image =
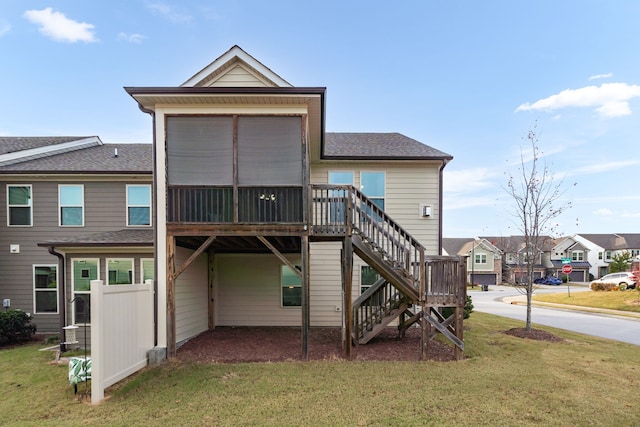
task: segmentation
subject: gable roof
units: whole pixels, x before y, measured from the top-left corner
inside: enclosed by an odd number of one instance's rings
[[[20,138],[4,137],[0,140],[11,141],[14,147],[33,147],[42,150],[36,154],[29,155],[28,149],[16,153],[18,157],[0,163],[0,174],[31,174],[35,173],[70,174],[92,173],[103,174],[152,174],[152,144],[104,144],[96,137],[88,138],[84,143],[60,148],[60,141],[68,137],[54,138],[49,137],[37,138]],[[66,141],[74,144],[77,140]]]
[[[289,87],[293,86],[259,61],[250,55],[238,46],[234,46],[186,81],[180,87],[209,87],[213,86],[256,87]]]
[[[341,159],[397,159],[450,160],[452,156],[399,133],[329,133],[325,133],[324,158]]]
[[[636,233],[606,234],[583,234],[582,233],[575,235],[585,239],[604,249],[616,250],[633,249],[640,249],[640,234]]]
[[[467,246],[475,239],[472,238],[442,238],[442,244],[443,248],[449,256],[461,255],[462,250]]]

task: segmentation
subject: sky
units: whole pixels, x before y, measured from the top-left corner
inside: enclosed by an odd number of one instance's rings
[[[151,143],[151,117],[139,111],[136,102],[122,89],[126,86],[178,86],[236,44],[294,86],[327,87],[326,130],[333,132],[398,132],[454,156],[444,170],[443,237],[505,236],[521,234],[512,199],[505,190],[510,176],[518,176],[518,167],[530,165],[529,131],[534,130],[541,155],[539,162],[550,170],[549,179],[563,191],[555,206],[568,208],[551,222],[553,237],[578,233],[640,233],[640,49],[639,0],[486,0],[345,1],[137,0],[83,1],[75,0],[3,1],[0,5],[0,136],[99,136],[104,143]]]

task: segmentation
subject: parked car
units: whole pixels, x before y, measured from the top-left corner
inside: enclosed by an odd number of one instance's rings
[[[562,284],[562,280],[554,276],[548,276],[544,277],[541,277],[534,280],[534,283],[537,284],[552,285],[556,286]]]
[[[620,272],[616,273],[612,273],[604,276],[591,283],[596,283],[611,284],[617,286],[621,290],[630,289],[634,289],[636,285],[638,279],[635,273],[631,272]]]

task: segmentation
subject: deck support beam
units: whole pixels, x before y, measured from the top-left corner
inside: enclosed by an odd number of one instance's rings
[[[174,235],[167,235],[167,239],[166,243],[167,247],[167,282],[166,286],[167,312],[166,319],[167,325],[167,358],[171,359],[176,357],[176,328],[175,305],[175,255],[176,241]]]
[[[352,296],[353,261],[353,246],[351,236],[346,236],[343,241],[342,256],[343,305],[343,351],[347,359],[351,361],[353,317]]]

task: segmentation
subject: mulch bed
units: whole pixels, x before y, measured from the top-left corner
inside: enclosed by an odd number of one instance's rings
[[[549,332],[542,330],[536,329],[532,329],[528,331],[524,328],[513,328],[504,332],[505,334],[521,338],[532,339],[532,340],[552,342],[563,342],[565,340]]]
[[[217,327],[213,330],[205,332],[187,342],[178,349],[177,356],[178,360],[214,363],[264,362],[299,361],[302,356],[302,344],[300,328],[286,327]],[[360,345],[352,349],[352,360],[361,360],[416,361],[420,360],[420,341],[421,329],[411,327],[403,338],[399,338],[397,329],[390,327],[365,345]],[[308,338],[308,348],[309,360],[344,360],[341,343],[341,328],[310,328]],[[454,347],[433,339],[429,344],[428,360],[447,361],[455,360]]]

